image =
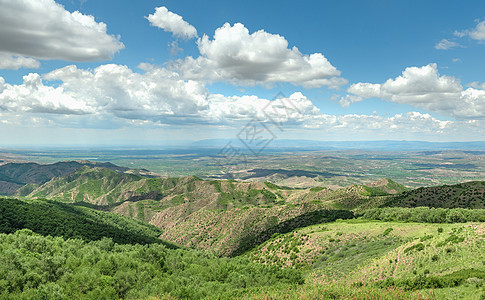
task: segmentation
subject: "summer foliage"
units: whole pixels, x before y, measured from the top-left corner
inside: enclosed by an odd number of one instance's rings
[[[244,182],[232,180],[203,180],[194,176],[175,178],[149,178],[85,164],[66,177],[57,177],[43,184],[31,184],[20,188],[18,194],[22,199],[0,198],[0,282],[1,298],[40,299],[47,298],[70,299],[156,298],[169,299],[259,299],[263,298],[288,299],[300,298],[387,299],[468,298],[485,293],[484,257],[485,210],[479,208],[482,182],[410,190],[386,178],[369,185],[354,185],[334,190],[320,187],[298,189],[279,186],[268,182]],[[455,195],[455,200],[444,206],[438,192],[442,190],[446,195]],[[41,195],[55,200],[37,199]],[[430,207],[415,207],[417,202]]]
[[[0,298],[43,299],[77,299],[88,298],[92,299],[143,298],[150,296],[170,295],[177,298],[187,298],[194,299],[217,296],[247,287],[256,287],[291,284],[302,284],[303,278],[299,271],[289,269],[285,270],[272,266],[266,266],[254,263],[245,258],[217,258],[207,253],[191,250],[170,250],[159,244],[142,245],[118,244],[107,238],[91,242],[75,239],[66,240],[61,237],[44,237],[29,230],[25,229],[12,234],[0,234]]]

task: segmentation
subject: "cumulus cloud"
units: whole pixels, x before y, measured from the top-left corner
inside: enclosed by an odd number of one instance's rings
[[[32,58],[21,56],[14,55],[0,52],[0,69],[4,69],[17,70],[20,68],[39,68],[40,66],[40,62]]]
[[[468,36],[472,39],[479,41],[484,41],[485,39],[485,21],[484,21],[477,23],[476,27],[470,30],[456,31],[454,32],[455,36],[462,37]]]
[[[81,120],[87,120],[87,114],[97,118],[110,115],[120,119],[148,121],[154,123],[172,125],[208,124],[237,124],[256,117],[263,122],[283,122],[289,126],[303,126],[312,127],[311,122],[317,116],[321,114],[311,101],[300,93],[294,93],[289,97],[272,101],[254,96],[227,96],[209,93],[204,84],[194,81],[181,79],[177,73],[149,64],[144,64],[139,67],[146,71],[142,74],[134,72],[126,66],[107,64],[91,70],[80,69],[73,65],[55,70],[42,76],[34,72],[25,76],[22,84],[16,85],[6,84],[4,79],[0,77],[0,111],[14,113],[51,114],[50,119],[60,123],[64,120],[73,120],[67,115],[85,115]],[[48,86],[50,81],[57,81],[57,87]],[[292,106],[290,111],[286,106],[289,102]],[[98,124],[91,119],[90,124]]]
[[[345,115],[335,115],[322,113],[306,96],[299,92],[276,100],[263,99],[256,96],[230,96],[210,93],[203,83],[182,79],[180,75],[167,69],[147,64],[142,65],[144,73],[138,73],[125,66],[112,64],[100,66],[92,70],[79,69],[74,65],[55,70],[42,76],[34,73],[25,76],[22,84],[15,85],[9,84],[0,76],[0,113],[4,124],[15,126],[27,121],[36,126],[79,128],[96,128],[145,127],[150,128],[175,125],[179,129],[187,125],[213,126],[214,125],[232,128],[241,128],[249,121],[255,119],[273,127],[276,121],[289,130],[318,130],[326,133],[367,135],[386,137],[408,134],[444,134],[469,128],[483,132],[479,129],[483,122],[477,121],[445,121],[437,119],[426,113],[411,112],[389,116],[349,114]],[[463,92],[462,100],[477,104],[476,99],[481,97],[485,99],[485,91],[470,88]],[[479,111],[484,111],[485,107],[476,105],[460,113],[470,115]],[[370,96],[382,91],[374,87],[363,95]],[[50,81],[56,81],[55,87],[51,85]]]
[[[352,95],[346,95],[340,99],[339,102],[340,103],[342,107],[347,108],[353,103],[360,102],[364,100],[364,97],[360,96]]]
[[[107,34],[107,25],[101,22],[96,22],[93,16],[83,14],[77,11],[71,13],[52,0],[0,0],[0,51],[11,55],[32,57],[38,59],[58,59],[72,61],[90,61],[109,58],[124,47],[117,37]],[[27,67],[31,67],[33,62],[31,60]]]
[[[328,127],[329,130],[333,128],[346,129],[354,131],[375,132],[383,132],[392,133],[405,132],[422,133],[426,132],[443,133],[452,128],[454,121],[442,121],[431,116],[431,115],[418,112],[409,112],[387,117],[376,115],[363,115],[351,114],[340,116],[325,115],[325,122],[321,127]]]
[[[63,87],[55,88],[44,85],[38,73],[31,73],[23,77],[23,84],[19,85],[14,85],[6,84],[4,79],[0,77],[0,110],[11,112],[25,112],[40,113],[63,114],[80,114],[95,113],[94,109],[88,105],[85,101],[77,99],[64,92]]]
[[[457,47],[462,47],[459,43],[452,41],[450,41],[446,39],[443,39],[435,45],[435,49],[440,50],[446,50]]]
[[[402,104],[408,104],[412,106],[452,116],[459,119],[480,119],[485,118],[485,99],[483,89],[469,88],[464,91],[460,81],[450,76],[441,76],[438,72],[436,64],[433,63],[422,67],[410,67],[405,69],[400,76],[394,79],[388,79],[384,84],[362,83],[352,84],[347,91],[359,101],[368,98],[377,98]],[[344,106],[349,104],[349,97],[343,97],[339,102]]]
[[[197,37],[197,31],[194,26],[191,25],[187,22],[179,15],[169,11],[166,7],[157,7],[154,14],[151,14],[145,18],[149,21],[151,25],[162,29],[167,32],[171,32],[175,36],[187,39],[189,39]]]
[[[242,23],[237,23],[232,26],[227,23],[216,30],[212,40],[206,35],[199,39],[197,43],[201,56],[195,59],[191,57],[172,63],[171,68],[181,73],[184,78],[197,80],[224,81],[237,85],[271,84],[278,82],[287,82],[309,88],[325,86],[335,88],[347,83],[346,79],[339,77],[341,72],[334,67],[323,54],[319,53],[304,56],[296,47],[288,48],[288,41],[280,35],[267,33],[263,29],[250,34],[248,29]]]
[[[148,64],[139,65],[141,69],[146,70],[144,74],[136,73],[124,66],[110,64],[101,66],[91,71],[79,69],[74,65],[55,70],[43,76],[43,79],[61,81],[60,87],[65,94],[75,99],[81,99],[91,110],[104,114],[111,114],[119,118],[130,120],[147,120],[164,124],[177,125],[202,124],[236,124],[240,122],[246,122],[255,117],[264,122],[282,122],[289,126],[300,126],[311,127],[315,116],[321,115],[319,109],[314,106],[312,102],[301,93],[295,93],[288,97],[272,101],[254,96],[227,96],[209,93],[204,84],[196,81],[181,79],[179,75],[166,69]]]
[[[48,80],[58,80],[62,81],[61,87],[70,95],[77,99],[82,99],[95,107],[96,111],[113,114],[121,118],[132,119],[143,119],[162,120],[169,123],[171,119],[181,122],[193,118],[197,118],[197,114],[207,106],[207,90],[203,84],[193,81],[186,81],[179,78],[178,74],[147,64],[140,66],[147,71],[143,74],[137,73],[125,66],[109,64],[98,67],[91,71],[80,69],[73,65],[52,71],[43,77]]]

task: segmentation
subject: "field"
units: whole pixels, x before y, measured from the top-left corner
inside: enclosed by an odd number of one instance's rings
[[[403,185],[414,188],[424,186],[461,183],[461,182],[485,179],[485,151],[442,150],[438,151],[403,151],[317,150],[282,152],[264,152],[258,155],[246,154],[243,161],[230,161],[218,154],[220,149],[190,149],[180,150],[172,149],[168,150],[42,150],[35,151],[17,150],[3,150],[0,154],[0,160],[5,162],[16,161],[33,161],[41,163],[49,163],[66,160],[81,160],[108,161],[120,166],[148,170],[167,177],[175,177],[193,175],[206,179],[231,179],[269,181],[282,186],[301,187],[323,186],[328,187],[343,187],[355,184],[367,184],[383,178],[389,178]]]

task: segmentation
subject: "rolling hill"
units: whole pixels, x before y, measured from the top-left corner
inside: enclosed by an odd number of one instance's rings
[[[481,209],[485,208],[485,182],[476,181],[452,185],[446,185],[440,186],[419,188],[414,190],[406,191],[399,195],[389,197],[383,206],[414,207],[418,207],[423,206],[439,208],[462,208]]]
[[[107,168],[94,164],[85,164],[62,176],[56,176],[44,182],[24,184],[15,194],[22,199],[0,198],[0,231],[8,234],[0,234],[0,267],[12,260],[18,268],[37,270],[32,273],[18,274],[4,268],[0,275],[0,287],[10,295],[29,297],[44,292],[47,296],[56,293],[65,297],[148,298],[184,298],[257,299],[265,298],[290,299],[297,297],[317,298],[370,299],[419,299],[450,298],[476,299],[484,293],[485,275],[483,252],[485,212],[482,208],[485,183],[476,182],[411,190],[389,179],[382,179],[368,185],[354,185],[337,189],[318,187],[303,189],[281,187],[269,182],[250,182],[230,180],[203,180],[194,176],[175,178],[150,178],[125,169]],[[51,255],[57,259],[57,269],[70,272],[44,275],[49,279],[38,280],[43,269],[31,266],[49,264]],[[16,177],[11,173],[3,173],[11,180],[21,182],[37,176]],[[84,289],[74,288],[67,282],[89,282]],[[88,266],[97,275],[89,277],[80,265]],[[87,253],[82,255],[75,251],[73,244]],[[71,250],[59,252],[56,244]],[[85,257],[76,265],[74,256]],[[34,174],[25,169],[17,174]]]
[[[115,242],[124,244],[129,243],[138,243],[142,244],[157,243],[163,243],[166,247],[177,248],[174,244],[158,239],[162,231],[158,228],[140,221],[111,213],[94,210],[89,208],[71,205],[48,200],[22,200],[7,198],[0,198],[0,233],[13,233],[18,230],[26,228],[43,235],[60,236],[66,238],[79,238],[88,241],[99,240],[103,238],[110,238]]]
[[[98,167],[112,170],[118,173],[136,173],[148,176],[152,175],[149,171],[143,170],[134,170],[127,168],[118,166],[108,162],[74,161],[68,161],[64,162],[59,162],[51,164],[23,163],[9,163],[0,165],[0,195],[12,195],[20,188],[28,184],[40,185],[53,179],[54,178],[66,176],[75,172],[84,166],[93,167]]]
[[[331,221],[339,218],[346,219],[374,207],[395,206],[406,206],[405,199],[414,199],[422,189],[411,190],[389,179],[382,179],[367,186],[355,185],[334,190],[321,187],[305,189],[294,189],[278,186],[268,182],[249,182],[229,180],[203,180],[194,176],[175,178],[148,178],[140,175],[121,173],[106,168],[85,165],[76,171],[64,177],[54,178],[42,185],[30,184],[18,189],[17,196],[29,198],[45,198],[67,203],[74,203],[101,210],[110,211],[149,223],[162,229],[161,238],[186,246],[209,250],[219,255],[226,256],[238,255],[270,238],[272,234],[288,232],[299,227]],[[480,183],[472,183],[461,186],[463,191],[467,190]],[[476,192],[464,194],[465,199],[474,199]],[[435,207],[447,207],[442,204]]]
[[[381,294],[386,288],[401,289],[413,291],[425,299],[482,299],[485,295],[483,287],[485,280],[485,270],[483,264],[485,254],[482,250],[485,240],[483,235],[485,228],[483,223],[431,224],[427,223],[411,223],[358,220],[354,219],[325,224],[315,225],[299,229],[283,235],[275,235],[269,240],[244,255],[263,264],[303,270],[307,277],[307,281],[319,286],[331,285],[344,286],[357,293],[359,287],[380,287],[382,292],[361,299],[382,299],[386,294]],[[292,295],[307,295],[311,292],[318,293],[316,286],[309,291],[297,286],[292,290],[276,290],[272,293],[266,293],[267,297],[288,298]]]

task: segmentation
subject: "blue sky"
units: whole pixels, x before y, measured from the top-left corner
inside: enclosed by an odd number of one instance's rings
[[[165,145],[185,141],[213,138],[234,138],[248,122],[254,119],[272,129],[279,138],[297,138],[323,140],[383,140],[465,141],[484,140],[485,114],[485,1],[306,1],[302,3],[291,1],[154,1],[0,0],[0,133],[3,145]],[[274,128],[276,119],[283,126]],[[280,99],[272,99],[280,92]]]

